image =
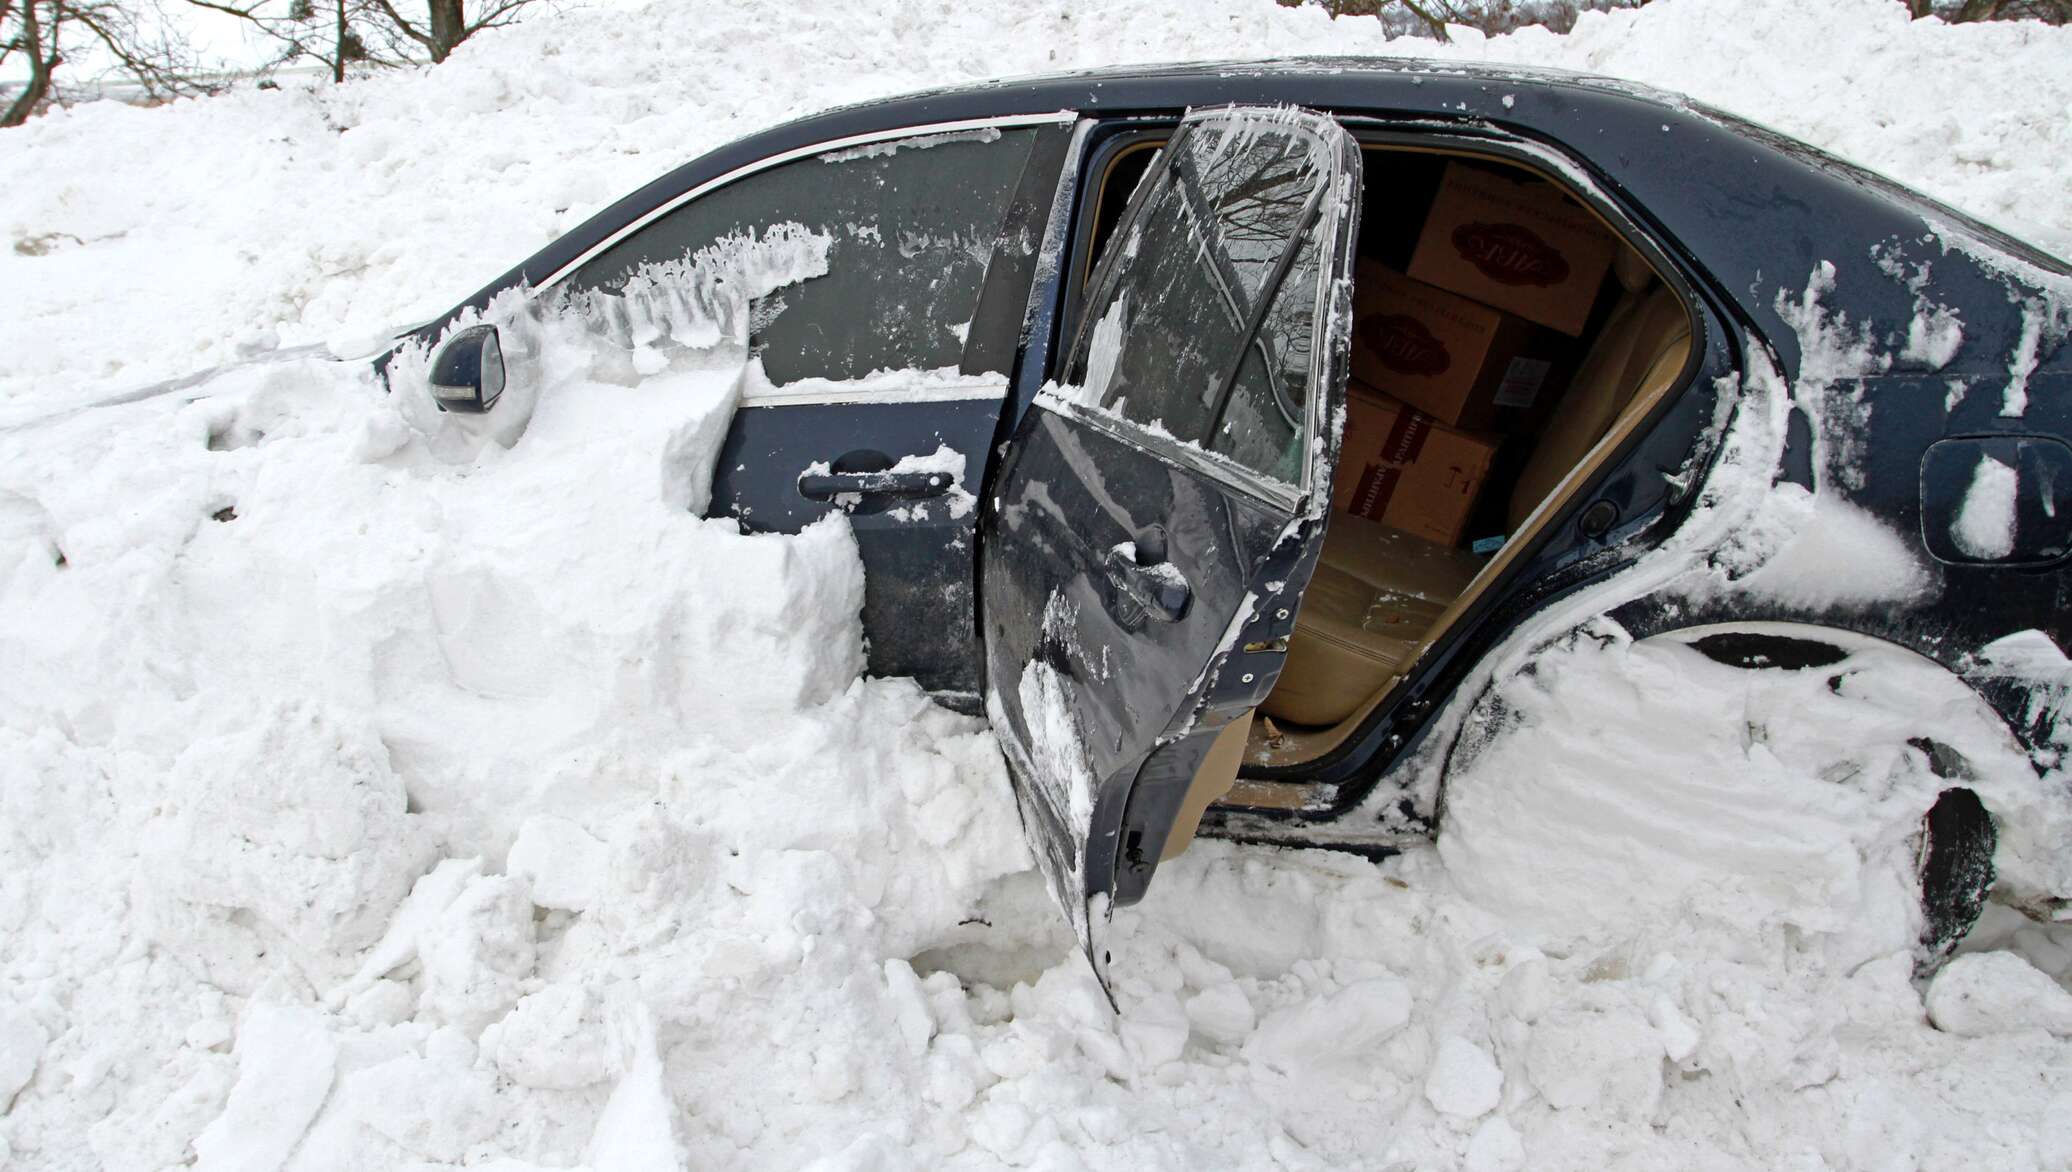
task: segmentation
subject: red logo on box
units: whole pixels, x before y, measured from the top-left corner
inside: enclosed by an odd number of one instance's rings
[[[1487,277],[1502,284],[1516,286],[1553,286],[1567,280],[1572,270],[1561,253],[1524,225],[1509,223],[1469,222],[1456,227],[1450,236],[1455,249]]]
[[[1362,342],[1391,370],[1406,375],[1429,377],[1443,373],[1451,366],[1451,357],[1444,344],[1419,320],[1406,314],[1384,314],[1367,317],[1359,327]]]

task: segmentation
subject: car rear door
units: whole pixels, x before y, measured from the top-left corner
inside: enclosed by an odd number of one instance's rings
[[[1303,111],[1237,108],[1189,115],[1145,179],[1097,269],[1067,363],[1018,424],[981,525],[981,592],[988,712],[1003,744],[1032,850],[1099,974],[1106,971],[1100,932],[1113,907],[1141,897],[1199,765],[1218,735],[1259,703],[1277,677],[1288,631],[1321,543],[1344,400],[1352,249],[1361,169],[1357,145],[1331,118]]]
[[[825,240],[825,271],[759,299],[752,308],[754,361],[715,468],[708,516],[732,516],[751,532],[795,533],[837,510],[849,515],[866,576],[862,618],[872,675],[911,676],[946,704],[975,710],[982,677],[973,626],[977,489],[984,481],[1038,263],[1040,243],[1072,136],[1073,116],[1059,113],[946,124],[828,144],[766,163],[664,212],[583,264],[567,282],[572,289],[619,290],[646,267],[682,261],[725,242],[804,234]]]

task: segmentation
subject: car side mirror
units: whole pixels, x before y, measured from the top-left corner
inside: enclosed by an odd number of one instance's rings
[[[433,400],[442,411],[477,414],[489,411],[506,388],[506,373],[497,328],[490,324],[480,324],[458,331],[442,346],[433,361],[429,380]]]

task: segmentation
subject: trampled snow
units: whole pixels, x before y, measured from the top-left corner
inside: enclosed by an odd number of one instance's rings
[[[2039,919],[2072,885],[2060,772],[2041,779],[1964,687],[1915,660],[1865,647],[1828,673],[1750,673],[1592,625],[1498,680],[1447,786],[1448,834],[1390,861],[1199,842],[1114,922],[1111,1008],[1024,850],[999,750],[982,723],[932,706],[910,682],[861,679],[861,564],[840,518],[784,538],[696,519],[728,415],[754,383],[725,304],[662,303],[596,335],[567,315],[503,319],[537,359],[522,435],[480,435],[296,344],[356,345],[446,307],[609,200],[721,141],[832,103],[983,76],[1129,60],[1371,50],[1572,66],[1682,89],[1878,168],[2063,252],[2071,250],[2072,31],[1907,22],[1899,4],[1664,1],[1555,35],[1385,45],[1368,25],[1247,0],[1169,7],[1098,3],[790,6],[579,12],[480,36],[437,70],[142,110],[97,104],[0,134],[0,287],[0,1001],[0,1163],[20,1168],[901,1167],[1863,1168],[2072,1166],[2072,933]],[[1964,953],[1924,988],[1913,979],[1912,835],[1938,784],[1912,739],[1930,724],[2002,817],[1999,894]],[[1748,529],[1749,588],[1828,588],[1871,603],[1908,584],[1871,519],[1798,508],[1780,492]],[[2015,673],[2072,693],[2063,652],[2033,633],[1980,649],[1980,673]],[[171,396],[76,411],[143,382],[261,355]],[[1925,304],[1904,358],[1934,366],[1962,327]],[[807,275],[812,251],[762,243],[771,283]],[[1754,411],[1737,442],[1755,469],[1771,420]],[[1865,360],[1841,332],[1823,360],[1836,377]]]

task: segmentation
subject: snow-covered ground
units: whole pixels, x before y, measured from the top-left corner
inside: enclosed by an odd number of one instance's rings
[[[523,442],[461,460],[358,368],[305,357],[230,371],[176,396],[73,412],[130,386],[306,342],[343,349],[442,309],[627,189],[721,141],[829,104],[965,79],[1124,61],[1305,52],[1405,52],[1588,68],[1688,92],[1873,166],[2063,254],[2072,250],[2072,29],[1912,22],[1883,0],[1669,0],[1553,35],[1384,45],[1366,24],[1245,0],[1161,6],[1111,0],[750,4],[575,13],[480,37],[438,70],[141,110],[99,103],[0,134],[0,749],[0,1163],[19,1168],[730,1167],[1852,1168],[2072,1167],[2072,934],[1998,905],[1934,986],[1913,983],[1907,870],[1926,781],[1904,741],[1929,722],[2006,801],[2009,883],[2051,880],[2064,826],[2001,731],[1950,678],[1867,648],[1836,685],[1727,670],[1680,648],[1583,637],[1498,687],[1514,720],[1451,778],[1443,842],[1384,863],[1199,843],[1116,921],[1113,1012],[1030,868],[998,751],[982,723],[931,707],[909,682],[859,679],[861,567],[842,524],[754,539],[692,516],[739,373],[727,342],[644,379],[559,335]]]

